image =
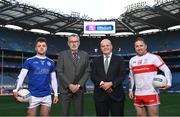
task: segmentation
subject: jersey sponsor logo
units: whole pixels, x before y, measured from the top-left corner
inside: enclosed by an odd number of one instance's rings
[[[37,67],[34,72],[34,74],[49,74],[49,72],[50,70],[46,68],[43,68]]]
[[[157,67],[153,65],[139,65],[141,66],[136,66],[132,67],[132,70],[134,74],[138,74],[152,72],[157,72]]]
[[[148,59],[145,59],[144,62],[144,64],[147,64],[148,63]]]
[[[48,61],[47,64],[49,66],[51,66],[51,62]]]
[[[38,64],[39,62],[38,61],[34,61],[33,64]]]

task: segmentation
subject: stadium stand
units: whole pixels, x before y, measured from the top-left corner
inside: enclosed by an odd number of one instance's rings
[[[63,50],[68,49],[67,42],[67,37],[57,36],[44,35],[36,34],[28,32],[9,30],[5,29],[1,29],[0,36],[1,43],[0,44],[1,49],[5,49],[12,50],[28,52],[34,52],[34,43],[36,38],[40,36],[46,37],[47,39],[49,48],[48,53],[51,54],[58,54],[58,52]],[[180,48],[180,45],[176,42],[179,42],[180,32],[180,31],[168,31],[164,32],[160,32],[155,34],[143,35],[135,35],[137,36],[141,36],[145,38],[147,42],[149,51],[153,52],[154,51],[161,51],[166,50],[170,51],[171,50]],[[113,51],[118,54],[125,54],[134,53],[134,49],[133,44],[135,37],[136,36],[131,36],[127,37],[110,37],[111,40],[113,45]],[[90,53],[95,53],[94,49],[96,49],[100,50],[99,45],[100,40],[101,42],[101,37],[81,37],[81,42],[80,49],[82,49]],[[121,48],[120,52],[119,48]],[[127,47],[128,44],[128,49]]]
[[[35,55],[34,50],[34,42],[37,37],[42,36],[47,38],[49,49],[48,53],[52,55],[49,56],[56,61],[58,53],[63,50],[68,49],[67,44],[67,37],[44,35],[35,34],[30,32],[25,32],[6,29],[1,29],[0,35],[1,40],[5,40],[1,43],[1,57],[2,55],[2,51],[4,51],[3,65],[1,61],[1,69],[3,66],[5,74],[3,79],[6,79],[3,84],[6,85],[13,85],[13,87],[15,83],[9,82],[10,78],[12,79],[13,76],[16,76],[15,80],[16,78],[17,80],[17,75],[15,75],[20,69],[24,60],[28,57]],[[173,45],[172,45],[168,43],[176,44],[173,42],[179,43],[180,41],[179,39],[180,35],[179,31],[174,31],[172,32],[168,31],[161,36],[161,33],[152,34],[148,35],[137,35],[139,36],[143,36],[146,40],[149,46],[149,50],[154,53],[158,54],[162,57],[173,72],[173,84],[176,88],[172,87],[170,90],[176,91],[180,90],[179,75],[180,61],[179,63],[180,49],[179,51],[180,46],[179,44]],[[135,54],[134,51],[133,43],[135,38],[135,36],[130,36],[128,37],[110,37],[111,40],[114,47],[113,48],[114,53],[121,55],[123,55],[126,61],[127,67],[130,57]],[[97,57],[99,53],[94,51],[95,47],[96,48],[100,51],[99,44],[100,40],[101,42],[101,38],[83,37],[81,37],[81,44],[80,48],[86,51],[90,54],[90,58],[93,59],[97,53]],[[93,86],[90,80],[87,82],[86,89],[87,87],[87,92],[92,92],[93,90]],[[127,89],[128,87],[128,82],[127,78],[124,84],[124,88]],[[14,73],[9,73],[7,69],[11,69]],[[118,48],[121,48],[121,51],[118,51]],[[8,43],[5,46],[4,43]],[[128,75],[128,71],[127,69],[127,73]],[[2,61],[2,56],[1,59]]]
[[[4,76],[3,80],[3,84],[6,86],[11,86],[15,85],[16,79],[15,79],[10,76],[9,77],[9,73],[4,73],[6,74],[3,74],[3,78]],[[1,76],[0,76],[2,80],[2,75],[2,74],[0,74]]]

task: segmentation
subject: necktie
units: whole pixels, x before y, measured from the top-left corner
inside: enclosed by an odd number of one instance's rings
[[[74,55],[72,56],[73,58],[74,63],[77,63],[78,59],[78,54],[79,53],[76,52],[72,53]]]
[[[105,59],[104,65],[105,73],[107,74],[109,64],[108,61],[109,56],[106,56]]]

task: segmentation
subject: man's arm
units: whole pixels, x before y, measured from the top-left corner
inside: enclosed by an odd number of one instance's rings
[[[132,99],[133,99],[134,95],[133,92],[134,84],[134,80],[132,70],[130,68],[129,77],[129,98]]]
[[[96,61],[95,59],[92,63],[91,74],[91,79],[94,84],[96,87],[100,87],[100,85],[101,85],[105,82],[101,81],[98,77],[97,79],[97,73],[96,69],[97,69]]]
[[[18,91],[22,85],[26,76],[28,72],[28,70],[23,68],[24,69],[21,69],[19,76],[18,76],[16,89],[13,90],[14,93]]]
[[[69,87],[69,84],[71,84],[70,81],[69,81],[64,73],[64,59],[62,53],[60,53],[59,57],[58,55],[57,68],[57,72],[58,76],[66,83],[64,85],[67,87]]]
[[[164,62],[160,56],[156,55],[154,58],[154,63],[160,70],[164,72],[165,77],[167,78],[167,85],[161,87],[160,89],[166,89],[170,87],[172,82],[172,75],[170,70]]]
[[[54,94],[53,104],[54,102],[56,104],[58,101],[58,86],[57,81],[56,74],[57,73],[53,72],[51,74],[51,83]]]
[[[132,70],[130,70],[129,75],[129,91],[132,92],[134,87],[134,80]]]
[[[84,85],[86,81],[90,76],[90,71],[91,71],[89,59],[88,54],[86,57],[86,66],[85,71],[82,77],[79,81],[78,83],[81,87],[84,86]]]
[[[119,66],[120,64],[119,69],[119,76],[118,74],[117,78],[115,78],[112,82],[112,87],[114,88],[123,82],[126,77],[126,69],[124,60],[121,58],[119,59],[120,63]]]
[[[16,101],[20,101],[18,99],[18,93],[17,93],[20,88],[21,87],[28,72],[28,70],[23,68],[24,69],[21,69],[19,76],[18,76],[16,89],[13,90],[13,93],[14,97],[18,100]]]
[[[56,77],[56,73],[54,72],[53,72],[51,74],[51,83],[54,94],[54,96],[58,96],[58,86]]]
[[[166,89],[170,87],[171,87],[172,83],[172,75],[170,70],[165,63],[164,65],[163,65],[160,67],[158,68],[163,71],[165,76],[167,79],[167,86],[162,87],[161,89]]]

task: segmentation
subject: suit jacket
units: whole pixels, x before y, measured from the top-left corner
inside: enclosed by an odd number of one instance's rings
[[[104,66],[104,60],[103,56],[101,56],[94,60],[92,66],[92,74],[91,78],[95,86],[94,93],[95,102],[96,101],[104,101],[110,98],[117,101],[123,101],[125,97],[124,93],[123,86],[122,84],[126,76],[125,74],[125,70],[126,70],[124,61],[122,57],[112,54],[112,56],[109,65],[108,69],[107,74],[105,73]],[[106,91],[102,89],[101,89],[99,85],[101,81],[107,82],[111,81],[113,84],[112,89],[114,90],[110,93],[109,93]]]
[[[60,86],[59,84],[60,93],[69,93],[69,84],[80,84],[81,89],[84,85],[86,81],[89,77],[90,69],[89,61],[89,57],[87,53],[83,51],[79,51],[78,54],[78,62],[76,63],[74,63],[72,58],[72,54],[70,50],[66,50],[61,52],[58,58],[57,65],[57,73],[60,78]]]

